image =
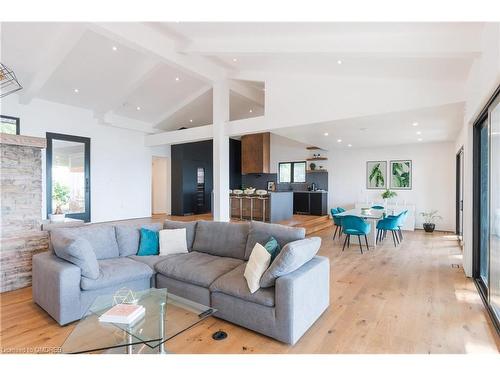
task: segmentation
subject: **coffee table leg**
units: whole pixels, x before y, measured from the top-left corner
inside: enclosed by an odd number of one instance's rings
[[[127,334],[127,338],[128,342],[127,349],[127,354],[133,354],[133,347],[132,343],[133,343],[132,335],[128,333]]]
[[[165,327],[165,310],[166,302],[162,302],[160,305],[160,311],[159,328],[160,332],[161,342],[159,346],[159,353],[162,354],[166,354],[164,341]]]

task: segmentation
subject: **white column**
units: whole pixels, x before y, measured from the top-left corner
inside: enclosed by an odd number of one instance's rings
[[[225,129],[225,125],[229,120],[229,86],[227,80],[215,82],[213,86],[213,205],[212,210],[215,221],[230,221],[229,193],[229,138],[226,134]]]

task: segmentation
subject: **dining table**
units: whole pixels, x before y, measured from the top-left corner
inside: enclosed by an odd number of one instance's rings
[[[377,247],[376,238],[377,229],[376,228],[378,221],[384,218],[389,215],[394,216],[398,215],[406,209],[402,208],[395,209],[376,209],[370,208],[369,210],[365,210],[362,208],[355,208],[341,212],[335,216],[341,217],[346,216],[356,216],[361,218],[370,223],[371,228],[369,234],[367,234],[368,246],[371,247]]]

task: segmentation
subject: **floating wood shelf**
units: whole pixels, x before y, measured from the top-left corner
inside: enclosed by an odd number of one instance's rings
[[[310,146],[305,148],[308,150],[322,150],[322,149],[316,146]]]
[[[307,171],[306,169],[306,173],[318,173],[327,172],[327,170],[325,169],[318,169],[312,170],[308,169]]]
[[[308,161],[317,161],[328,160],[328,158],[324,157],[318,157],[314,158],[310,158],[306,159]]]

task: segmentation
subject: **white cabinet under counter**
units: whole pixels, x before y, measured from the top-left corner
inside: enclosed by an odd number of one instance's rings
[[[390,215],[393,209],[395,211],[408,210],[408,214],[402,228],[403,230],[414,231],[416,223],[416,206],[411,204],[407,204],[403,202],[390,203],[386,205],[384,203],[372,202],[359,202],[354,204],[356,209],[361,208],[370,207],[373,205],[380,205],[384,206],[388,215]]]

